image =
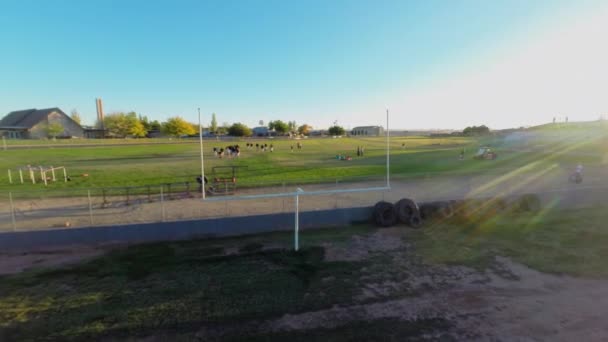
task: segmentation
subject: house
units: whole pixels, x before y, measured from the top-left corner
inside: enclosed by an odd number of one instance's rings
[[[379,126],[359,126],[361,127],[356,127],[351,130],[351,135],[356,136],[379,136],[384,135],[384,131],[383,127]]]
[[[268,136],[270,135],[270,131],[268,127],[261,126],[259,127],[254,127],[252,130],[252,135],[255,137],[261,137]]]
[[[16,111],[10,113],[0,120],[0,136],[17,139],[28,139],[45,138],[49,137],[49,125],[54,125],[60,127],[61,131],[55,136],[60,138],[73,137],[83,137],[84,132],[82,127],[59,108],[49,108],[47,109],[31,109]]]

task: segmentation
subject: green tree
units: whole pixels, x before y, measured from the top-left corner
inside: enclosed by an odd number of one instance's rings
[[[270,121],[268,125],[269,129],[272,130],[273,130],[280,134],[283,134],[289,131],[289,125],[284,122],[280,120],[276,120],[274,121]]]
[[[161,129],[161,123],[157,120],[155,120],[150,123],[150,130],[156,131],[160,131]]]
[[[209,129],[211,133],[217,133],[218,127],[217,123],[216,114],[214,113],[212,113],[212,118]]]
[[[132,111],[126,114],[126,118],[128,125],[129,129],[128,130],[128,135],[139,138],[144,137],[146,136],[147,132],[147,130],[139,119],[137,113]]]
[[[186,121],[182,118],[178,116],[167,119],[167,121],[163,123],[162,129],[165,134],[178,137],[185,135],[190,135],[195,134],[196,131],[193,129],[192,124]]]
[[[304,135],[308,135],[312,129],[313,127],[307,124],[305,124],[298,127],[298,133]]]
[[[73,120],[80,125],[81,123],[81,119],[80,115],[76,109],[73,109],[70,116],[72,120]]]
[[[328,131],[330,135],[336,136],[340,136],[345,134],[345,129],[342,127],[337,125],[333,125],[335,126],[330,127]]]
[[[472,126],[466,127],[463,131],[463,135],[470,136],[490,135],[490,130],[487,126],[483,125],[479,126]]]
[[[139,115],[138,118],[142,125],[146,130],[146,131],[150,131],[152,129],[150,120],[149,120],[147,116],[145,116]]]
[[[252,134],[252,130],[247,126],[241,123],[234,123],[233,125],[228,128],[228,134],[232,136],[240,136],[238,137],[247,136],[251,136]]]
[[[58,122],[52,122],[51,124],[50,122],[46,128],[47,134],[54,139],[64,131],[64,128],[62,124]]]
[[[105,128],[107,129],[110,136],[117,137],[126,137],[130,136],[139,137],[145,137],[147,131],[139,120],[135,112],[131,112],[127,114],[119,112],[105,116],[104,121]]]

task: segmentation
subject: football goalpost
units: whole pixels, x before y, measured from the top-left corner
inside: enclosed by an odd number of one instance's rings
[[[299,251],[299,196],[312,196],[338,194],[351,193],[373,192],[382,191],[390,191],[390,144],[389,121],[389,111],[387,107],[386,112],[386,129],[385,133],[386,139],[386,186],[349,189],[342,189],[306,191],[300,188],[296,188],[294,192],[287,192],[266,194],[234,196],[212,197],[205,197],[204,185],[203,187],[202,202],[208,202],[236,201],[243,200],[251,200],[286,197],[293,197],[295,202],[294,219],[294,250]],[[203,179],[205,175],[204,170],[203,145],[202,134],[200,137],[201,171]],[[199,126],[200,124],[200,108],[199,110]]]
[[[48,181],[57,181],[56,172],[63,172],[63,179],[66,183],[68,179],[66,168],[64,166],[56,167],[51,166],[47,167],[41,166],[35,167],[29,166],[23,167],[18,168],[19,180],[20,184],[24,184],[24,172],[27,180],[28,177],[32,184],[36,184],[36,175],[39,171],[40,181],[47,185],[48,185]],[[8,175],[9,183],[13,185],[13,177],[11,169],[8,169]]]

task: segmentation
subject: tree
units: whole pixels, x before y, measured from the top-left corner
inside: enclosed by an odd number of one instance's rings
[[[80,125],[81,123],[81,119],[80,115],[76,109],[73,109],[70,116],[72,120],[73,120]]]
[[[295,133],[297,130],[297,126],[296,121],[289,121],[288,124],[289,132]]]
[[[469,136],[488,135],[490,134],[490,129],[486,126],[484,125],[480,125],[482,126],[472,126],[466,127],[463,131],[463,135]]]
[[[251,136],[252,134],[252,130],[248,127],[245,125],[241,123],[234,123],[233,125],[228,128],[228,134],[232,136],[240,136],[238,137],[247,136]]]
[[[197,132],[193,129],[192,124],[186,121],[180,117],[176,116],[168,119],[167,121],[163,123],[162,128],[163,132],[168,135],[179,137],[179,136],[196,134],[194,133]]]
[[[298,133],[304,135],[308,135],[312,129],[313,127],[307,124],[305,124],[298,127]]]
[[[223,122],[221,126],[217,128],[216,133],[219,134],[227,134],[230,127],[231,126],[230,123],[226,122]]]
[[[212,113],[212,118],[209,129],[211,133],[217,133],[217,128],[218,130],[216,115],[215,113]]]
[[[162,127],[161,128],[161,123],[157,120],[155,120],[150,123],[150,130],[155,131],[160,131]]]
[[[330,127],[328,131],[330,135],[336,136],[340,136],[345,134],[345,129],[342,127],[337,125],[333,125],[335,126]]]
[[[152,129],[151,124],[147,116],[145,116],[139,115],[138,118],[142,125],[146,130],[146,131],[150,131]]]
[[[289,128],[288,124],[280,120],[276,120],[274,121],[270,121],[268,125],[269,129],[273,130],[280,134],[284,134],[284,133],[288,132]]]
[[[126,114],[126,118],[128,125],[129,129],[128,130],[128,134],[131,136],[141,138],[141,137],[145,137],[147,133],[147,130],[139,119],[137,113],[133,112],[128,112],[130,113]]]
[[[119,112],[106,115],[104,119],[104,124],[110,135],[116,137],[125,137],[129,136],[140,137],[144,137],[147,133],[147,131],[139,120],[135,112],[131,112],[127,114]]]
[[[58,122],[51,122],[53,123],[49,123],[46,129],[47,130],[47,134],[53,138],[54,139],[64,131],[64,128],[62,124]]]

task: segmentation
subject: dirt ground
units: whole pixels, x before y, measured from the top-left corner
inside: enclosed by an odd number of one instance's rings
[[[370,236],[353,236],[347,245],[324,244],[327,260],[361,260],[378,253],[389,253],[402,266],[399,271],[407,273],[406,280],[375,283],[370,269],[370,281],[364,283],[361,296],[353,299],[353,304],[314,312],[286,315],[274,320],[244,324],[239,328],[267,332],[306,331],[321,328],[334,328],[351,322],[390,318],[409,322],[429,318],[440,318],[450,322],[450,328],[427,336],[429,340],[442,339],[496,341],[536,341],[540,340],[569,341],[577,339],[587,341],[604,341],[608,335],[608,281],[585,279],[545,274],[498,256],[490,269],[480,271],[464,267],[425,265],[415,255],[415,246],[404,244],[401,234],[394,229],[383,229]],[[394,181],[390,192],[301,197],[301,211],[370,205],[381,199],[392,201],[405,197],[413,198],[419,201],[508,194],[528,192],[575,191],[591,191],[604,186],[606,170],[587,170],[584,184],[569,184],[564,170],[549,170],[545,173],[470,177],[429,177],[425,179]],[[168,200],[162,207],[157,201],[126,206],[118,201],[107,208],[94,207],[93,225],[144,222],[212,217],[245,215],[293,211],[293,198],[226,202],[203,202],[198,198]],[[19,202],[17,214],[18,229],[39,229],[65,227],[68,221],[70,227],[91,225],[88,206],[79,199],[62,199],[50,201]],[[75,263],[100,255],[117,246],[80,247],[25,253],[0,253],[0,274],[17,273],[33,267],[51,267]],[[378,300],[387,294],[405,290],[418,294],[390,300]],[[5,205],[0,210],[0,228],[12,230]],[[222,336],[203,327],[197,336],[204,340]],[[379,182],[366,184],[343,184],[341,188],[383,185]],[[605,192],[590,200],[601,202],[606,199]],[[303,187],[307,190],[327,188],[325,185]],[[283,189],[266,189],[271,192]]]
[[[256,333],[269,333],[302,332],[336,328],[355,322],[391,319],[407,322],[429,319],[439,319],[448,321],[451,327],[422,336],[423,340],[510,341],[605,341],[608,334],[606,319],[608,312],[608,280],[594,280],[544,274],[502,257],[497,257],[491,267],[484,271],[458,266],[441,266],[424,264],[415,255],[415,246],[403,244],[399,228],[382,229],[369,237],[354,236],[347,245],[334,246],[330,244],[325,245],[327,260],[363,260],[376,253],[389,253],[401,267],[398,271],[407,273],[402,281],[365,282],[362,296],[354,299],[351,306],[336,306],[325,310],[295,314],[287,314],[277,319],[261,322],[249,322],[225,329],[239,329]],[[203,340],[222,339],[223,330],[211,330],[205,327],[196,336]],[[382,298],[391,293],[401,293],[405,290],[411,294],[387,301]],[[370,279],[378,279],[372,276],[370,269]]]
[[[536,341],[540,340],[563,341],[583,340],[588,341],[605,341],[608,335],[608,281],[583,279],[545,274],[499,256],[491,267],[483,272],[464,267],[450,266],[435,266],[419,264],[410,252],[416,246],[399,246],[395,229],[380,230],[369,238],[353,237],[350,246],[336,248],[328,247],[330,257],[336,260],[349,260],[364,256],[352,254],[366,246],[368,251],[397,251],[393,254],[411,274],[405,284],[392,283],[386,284],[368,284],[367,300],[381,293],[388,287],[393,290],[397,287],[409,286],[412,290],[420,289],[421,295],[411,298],[342,307],[296,315],[288,315],[269,323],[270,330],[313,329],[319,327],[329,327],[362,315],[366,320],[390,318],[409,321],[424,318],[443,318],[454,324],[449,331],[438,332],[437,336],[446,335],[459,340],[477,340]]]
[[[202,201],[199,194],[190,194],[177,194],[161,203],[160,198],[152,198],[151,202],[147,196],[131,196],[129,206],[122,197],[108,198],[109,204],[104,206],[100,198],[93,198],[90,211],[87,198],[66,198],[14,200],[15,214],[15,227],[13,227],[10,206],[6,203],[0,203],[0,231],[48,229],[126,224],[221,217],[244,216],[294,211],[294,198],[280,198],[228,201],[222,201],[220,197],[210,197],[211,201]],[[568,171],[561,168],[556,168],[533,173],[516,170],[499,175],[455,176],[445,176],[429,175],[425,177],[407,180],[399,179],[391,181],[391,191],[382,191],[312,196],[301,196],[300,201],[300,211],[309,211],[374,205],[378,200],[396,201],[404,197],[411,198],[419,202],[434,200],[517,194],[531,192],[539,193],[548,192],[571,192],[585,190],[608,189],[604,180],[608,178],[608,168],[598,167],[585,169],[585,180],[583,184],[568,183]],[[305,185],[299,186],[307,191],[317,190],[380,187],[387,185],[381,181],[337,184]],[[278,187],[272,188],[239,190],[237,196],[294,191],[295,188]],[[604,201],[604,197],[588,196],[577,198],[573,195],[573,204],[583,200],[588,201]]]

